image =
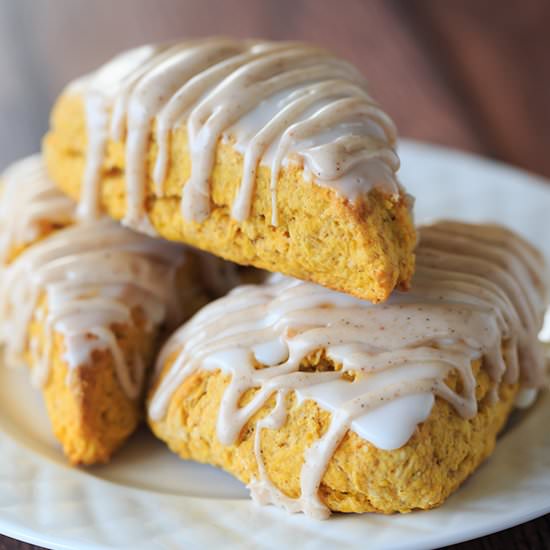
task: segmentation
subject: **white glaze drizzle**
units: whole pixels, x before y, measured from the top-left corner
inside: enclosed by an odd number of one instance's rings
[[[144,364],[138,356],[127,362],[113,331],[113,324],[131,322],[134,308],[141,308],[146,318],[146,331],[165,323],[175,326],[182,321],[185,304],[180,303],[181,292],[176,288],[176,272],[185,259],[185,248],[135,233],[106,218],[73,225],[76,215],[76,205],[57,190],[47,178],[41,159],[37,156],[20,161],[5,172],[0,189],[0,336],[8,365],[21,363],[28,345],[34,355],[32,378],[37,385],[44,384],[48,379],[54,333],[63,334],[66,348],[65,357],[71,374],[77,366],[90,365],[93,350],[108,349],[112,353],[119,382],[129,397],[136,398],[143,388]],[[38,342],[29,342],[28,329],[43,295],[47,298],[47,314],[42,317],[45,339],[41,351]],[[62,226],[43,238],[44,223]],[[26,245],[31,245],[10,261],[11,251]]]
[[[369,96],[365,80],[354,67],[320,48],[292,42],[241,41],[224,38],[212,38],[176,44],[142,47],[120,55],[94,73],[69,85],[68,91],[85,97],[88,143],[80,211],[83,216],[95,216],[99,210],[99,181],[108,139],[120,141],[126,136],[125,173],[127,192],[127,208],[124,223],[134,228],[152,232],[144,207],[148,170],[152,173],[157,195],[161,195],[168,168],[171,133],[177,127],[187,125],[192,172],[182,191],[182,214],[185,219],[200,222],[208,216],[210,209],[209,182],[219,139],[233,139],[244,157],[242,180],[232,208],[232,216],[239,221],[245,220],[250,212],[258,167],[262,163],[271,167],[272,223],[277,225],[276,186],[281,169],[291,161],[299,162],[318,185],[330,186],[352,201],[375,186],[392,195],[401,193],[396,177],[400,162],[395,152],[396,132],[392,121]],[[158,149],[155,165],[148,168],[146,160],[149,137],[153,133]]]
[[[148,408],[152,420],[163,419],[172,395],[182,382],[198,370],[220,371],[230,377],[218,412],[217,435],[222,444],[234,444],[243,427],[274,393],[277,397],[277,406],[255,426],[255,450],[259,473],[250,485],[253,498],[262,503],[272,503],[322,519],[330,513],[318,497],[318,488],[334,451],[349,429],[379,448],[390,450],[405,445],[418,425],[429,416],[436,396],[446,400],[466,419],[477,414],[476,383],[471,364],[480,357],[493,383],[488,399],[498,399],[499,383],[521,381],[523,388],[537,388],[542,384],[543,356],[536,335],[541,326],[545,300],[545,265],[541,256],[520,237],[501,227],[444,222],[420,229],[420,245],[417,252],[417,269],[410,293],[394,292],[387,303],[375,305],[305,282],[274,276],[268,284],[241,287],[206,307],[176,333],[166,345],[157,363],[157,377],[174,353],[178,357],[161,380]],[[260,431],[280,427],[286,419],[286,398],[291,391],[299,401],[312,400],[332,414],[328,431],[306,451],[301,476],[301,495],[297,500],[286,497],[270,482],[262,462]],[[311,372],[299,370],[305,356],[322,349],[341,371]],[[447,375],[455,370],[463,383],[459,394],[445,383]],[[246,405],[239,407],[241,395],[252,387],[258,391]],[[343,375],[355,377],[353,383]]]

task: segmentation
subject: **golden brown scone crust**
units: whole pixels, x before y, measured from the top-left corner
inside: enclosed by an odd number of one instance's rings
[[[108,462],[113,454],[135,430],[143,417],[143,394],[132,400],[124,391],[117,377],[114,358],[108,349],[100,349],[93,351],[91,361],[78,367],[70,372],[65,357],[64,335],[55,332],[49,360],[49,376],[41,388],[54,434],[61,444],[65,454],[73,465],[89,465]],[[136,308],[132,313],[132,324],[118,325],[111,327],[130,370],[137,353],[147,367],[151,365],[159,343],[159,329],[146,330],[146,321],[142,309]],[[206,296],[193,287],[200,275],[198,259],[190,255],[177,274],[178,286],[184,295],[189,295],[186,304],[190,315],[208,302]],[[31,353],[31,341],[40,351],[45,345],[44,321],[48,310],[45,295],[37,307],[28,329],[27,349],[25,354],[26,362],[33,368],[36,354]],[[12,261],[27,248],[32,247],[32,243],[10,251],[8,262]],[[44,225],[40,238],[44,238],[61,227],[48,227]]]
[[[124,392],[118,380],[113,357],[110,351],[103,349],[94,350],[90,363],[84,364],[69,372],[64,356],[65,352],[64,336],[56,332],[50,358],[49,376],[42,390],[55,437],[59,440],[68,459],[73,465],[88,465],[108,462],[112,455],[136,428],[142,417],[142,398],[131,399]],[[127,361],[132,365],[132,359],[137,353],[146,364],[150,364],[156,341],[157,331],[145,331],[145,320],[141,311],[137,308],[133,313],[133,324],[113,327],[117,342]],[[44,300],[38,309],[29,329],[29,337],[43,346],[45,341],[44,326],[39,320],[47,310],[47,304]],[[32,354],[27,353],[29,364],[33,362]]]
[[[210,217],[202,223],[185,222],[180,213],[181,190],[190,173],[186,127],[174,131],[171,139],[169,168],[162,195],[157,195],[150,176],[147,183],[146,211],[153,225],[161,236],[193,245],[232,261],[290,275],[376,302],[385,300],[396,285],[407,286],[414,269],[415,231],[405,196],[395,200],[376,191],[352,205],[333,190],[303,181],[301,167],[294,165],[284,170],[278,182],[277,194],[279,227],[271,226],[271,195],[269,189],[270,170],[260,167],[250,218],[241,224],[230,217],[230,208],[237,191],[242,171],[242,156],[235,151],[231,143],[219,143],[211,183],[212,208]],[[59,99],[52,113],[51,130],[44,139],[43,150],[49,175],[63,191],[75,199],[79,199],[87,142],[83,102],[82,96],[67,93]],[[126,208],[124,143],[109,142],[101,177],[101,199],[103,206],[113,218],[122,219]],[[152,134],[149,139],[147,162],[150,174],[156,156],[156,144]]]
[[[441,504],[493,451],[497,435],[505,423],[512,408],[518,385],[501,385],[499,402],[491,403],[487,395],[491,380],[477,361],[473,366],[476,373],[479,413],[469,421],[460,417],[448,403],[438,398],[428,419],[418,426],[412,438],[400,449],[389,451],[380,450],[350,431],[335,452],[324,475],[319,495],[329,509],[341,512],[368,512],[391,513],[433,508]],[[199,371],[186,380],[177,390],[170,401],[165,419],[157,422],[148,420],[153,432],[181,457],[220,466],[247,484],[258,474],[253,447],[255,422],[269,412],[275,403],[274,397],[244,427],[236,444],[224,447],[216,436],[216,422],[220,401],[229,379],[219,372]],[[267,472],[272,482],[287,496],[295,498],[300,495],[300,471],[305,450],[328,429],[331,415],[312,401],[297,402],[291,393],[287,402],[288,416],[285,425],[279,430],[263,429],[261,436],[261,448]],[[151,391],[156,387],[171,365],[169,361]],[[452,388],[458,384],[456,376],[451,376],[447,382]],[[243,397],[245,402],[252,397],[253,391]]]

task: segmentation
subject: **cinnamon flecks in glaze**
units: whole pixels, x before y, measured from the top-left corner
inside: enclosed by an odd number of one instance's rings
[[[204,308],[172,337],[159,358],[157,370],[158,381],[149,405],[150,420],[157,422],[163,419],[175,391],[197,371],[220,371],[230,378],[218,411],[217,436],[222,444],[231,445],[238,440],[241,430],[274,394],[277,402],[266,417],[256,423],[254,435],[258,477],[249,485],[254,498],[263,503],[272,503],[316,517],[326,517],[329,511],[319,498],[318,490],[329,460],[349,429],[381,449],[392,450],[405,445],[419,424],[428,418],[436,397],[445,400],[465,419],[477,414],[476,381],[471,364],[481,358],[492,383],[488,398],[497,401],[501,383],[521,383],[523,388],[534,390],[541,385],[544,371],[543,351],[537,340],[544,312],[546,267],[540,254],[521,238],[502,227],[442,222],[421,228],[417,270],[409,292],[394,292],[387,303],[376,305],[308,283],[276,276],[265,285],[243,286]],[[312,400],[332,415],[328,430],[307,449],[301,473],[301,496],[291,500],[272,484],[262,462],[260,439],[263,428],[279,429],[286,420],[286,396],[293,392],[298,400]],[[308,356],[321,350],[338,369],[301,369]],[[445,382],[450,373],[459,373],[460,383],[455,391]],[[241,397],[251,388],[256,391],[241,407]]]

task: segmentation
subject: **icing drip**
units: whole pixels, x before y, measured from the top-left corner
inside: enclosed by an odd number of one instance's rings
[[[72,223],[74,215],[74,204],[70,199],[59,192],[44,176],[44,171],[39,157],[35,156],[16,163],[4,172],[0,189],[0,263],[4,264],[9,260],[9,256],[12,252],[33,242],[41,236],[42,232],[48,229],[44,224],[61,227]],[[22,185],[22,180],[28,184]]]
[[[235,444],[244,425],[275,393],[277,405],[256,425],[254,446],[259,475],[250,485],[252,496],[261,503],[272,503],[322,519],[330,513],[318,497],[318,489],[334,451],[349,429],[381,449],[397,449],[408,441],[418,425],[428,417],[437,396],[447,401],[466,419],[477,414],[476,383],[471,362],[480,358],[492,381],[491,398],[497,399],[500,382],[520,382],[525,389],[534,389],[542,384],[543,358],[537,335],[543,317],[545,264],[541,256],[518,236],[501,227],[442,222],[420,229],[420,244],[417,254],[417,269],[410,293],[395,292],[387,303],[376,305],[305,282],[274,276],[267,284],[243,286],[207,306],[177,332],[166,345],[157,363],[157,377],[175,354],[176,359],[163,376],[148,408],[152,420],[163,419],[172,395],[184,380],[198,371],[220,371],[230,377],[218,412],[217,435],[222,444]],[[298,402],[311,400],[332,414],[328,431],[306,451],[301,476],[301,497],[293,500],[282,494],[270,481],[262,461],[261,431],[280,427],[286,420],[287,397],[293,392]],[[301,369],[307,356],[322,349],[335,370],[315,372]],[[461,378],[460,391],[453,390],[445,381],[452,371]],[[241,395],[250,388],[258,390],[247,404],[239,407]]]
[[[187,126],[192,172],[182,192],[182,214],[185,219],[200,222],[210,214],[209,182],[219,139],[231,139],[245,159],[240,187],[232,208],[232,216],[239,221],[245,220],[250,212],[258,167],[261,163],[271,168],[272,224],[277,225],[276,186],[281,169],[291,161],[303,164],[304,172],[320,185],[329,186],[352,201],[375,186],[394,196],[401,192],[395,176],[400,163],[395,152],[396,133],[393,123],[368,95],[365,80],[354,67],[320,48],[292,42],[261,42],[214,38],[175,44],[143,47],[120,55],[93,74],[79,80],[69,86],[68,92],[81,94],[85,97],[88,141],[80,213],[85,217],[96,216],[99,209],[99,181],[108,139],[120,141],[126,136],[125,175],[127,190],[127,208],[124,223],[139,230],[152,231],[143,207],[149,168],[146,163],[148,143],[152,134],[157,145],[157,156],[151,171],[157,194],[161,195],[168,168],[171,133],[176,127]]]
[[[89,364],[93,350],[108,349],[112,353],[119,382],[130,398],[137,397],[142,389],[144,366],[139,356],[127,363],[113,331],[113,325],[131,323],[134,309],[141,308],[146,318],[146,330],[151,331],[165,321],[174,326],[182,320],[176,285],[176,273],[184,258],[184,247],[150,239],[128,230],[105,218],[73,225],[77,206],[60,193],[47,178],[40,157],[31,157],[13,166],[2,177],[0,208],[0,256],[3,261],[0,270],[0,341],[4,347],[8,364],[20,364],[28,347],[33,357],[32,379],[39,386],[47,381],[55,332],[63,335],[69,372],[82,365]],[[44,327],[44,345],[28,340],[28,327],[36,314]],[[10,261],[10,253],[31,244]],[[56,230],[43,237],[45,224]],[[45,297],[47,310],[39,307]]]

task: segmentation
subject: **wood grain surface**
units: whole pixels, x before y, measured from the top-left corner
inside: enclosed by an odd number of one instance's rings
[[[430,141],[496,158],[550,177],[550,2],[543,0],[455,0],[446,2],[434,0],[173,0],[0,0],[0,167],[24,155],[37,151],[47,125],[50,106],[67,81],[93,68],[122,49],[143,43],[174,38],[217,34],[314,41],[335,50],[361,68],[370,81],[373,93],[395,120],[402,136]],[[550,549],[550,515],[503,532],[451,547],[457,550]],[[0,550],[33,549],[37,547],[0,536]]]

